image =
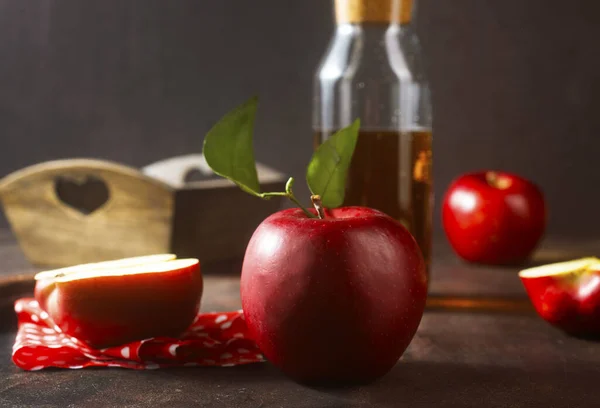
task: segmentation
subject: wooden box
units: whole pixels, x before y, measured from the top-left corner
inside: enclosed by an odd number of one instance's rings
[[[140,170],[108,161],[91,159],[70,159],[46,162],[25,168],[0,179],[0,197],[6,216],[23,252],[32,264],[45,267],[56,267],[157,253],[174,253],[181,257],[197,257],[203,263],[242,257],[253,231],[264,218],[283,207],[282,199],[277,197],[267,201],[247,194],[230,181],[214,175],[200,153],[159,161]],[[286,179],[282,174],[259,163],[257,168],[262,191],[283,191]]]

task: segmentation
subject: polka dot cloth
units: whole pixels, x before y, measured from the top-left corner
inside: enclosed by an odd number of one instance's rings
[[[132,369],[154,369],[165,367],[186,366],[218,366],[225,367],[265,361],[263,356],[253,341],[246,338],[246,327],[242,311],[222,313],[200,313],[192,325],[179,339],[167,338],[152,338],[102,350],[92,349],[80,340],[63,334],[34,299],[25,298],[15,301],[15,309],[18,319],[18,331],[13,349],[12,361],[23,370],[34,371],[50,367],[76,369],[87,367],[116,367]]]

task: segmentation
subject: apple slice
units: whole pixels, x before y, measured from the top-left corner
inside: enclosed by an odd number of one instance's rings
[[[157,254],[153,255],[141,256],[99,262],[76,265],[52,270],[41,271],[35,275],[35,280],[42,280],[55,277],[60,275],[64,275],[75,272],[80,272],[87,269],[95,269],[121,267],[125,267],[171,260],[176,258],[176,255],[172,254]]]
[[[171,260],[177,257],[173,254],[158,254],[152,255],[127,258],[77,265],[51,270],[42,271],[36,274],[34,278],[36,282],[34,292],[34,297],[45,310],[45,301],[53,287],[55,278],[77,272],[88,270],[107,269],[111,268],[126,267]]]
[[[43,278],[43,281],[51,281],[40,304],[60,329],[65,333],[81,340],[95,348],[104,348],[156,336],[178,337],[191,325],[199,310],[203,284],[198,259],[175,259],[171,256],[159,255],[136,264],[133,259],[103,263],[97,267],[86,264],[79,270],[75,267],[70,267],[68,273],[58,273],[52,278]]]
[[[593,257],[588,257],[566,262],[557,263],[526,269],[519,272],[519,276],[538,314],[550,324],[574,336],[588,337],[600,336],[600,259]]]

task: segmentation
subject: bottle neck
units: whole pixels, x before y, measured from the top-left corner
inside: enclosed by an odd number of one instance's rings
[[[335,16],[337,24],[357,24],[368,23],[383,24],[387,25],[392,24],[408,24],[411,20],[413,16],[413,6],[414,0],[335,0]]]

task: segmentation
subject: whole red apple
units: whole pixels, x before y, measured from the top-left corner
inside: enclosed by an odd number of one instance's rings
[[[118,260],[95,268],[91,265],[83,265],[79,271],[74,267],[53,271],[44,272],[39,276],[36,284],[35,295],[41,307],[64,333],[81,340],[94,348],[103,348],[159,336],[176,337],[183,333],[193,322],[198,312],[203,288],[203,283],[197,259],[166,259],[162,261],[136,264],[128,259],[120,265]]]
[[[241,279],[241,300],[250,334],[269,361],[298,382],[314,384],[343,383],[366,383],[381,377],[394,366],[412,340],[423,314],[427,295],[427,280],[424,260],[416,242],[410,233],[398,222],[381,212],[363,207],[343,207],[325,212],[324,219],[309,218],[301,209],[286,209],[271,215],[259,225],[248,245],[243,264]]]
[[[446,235],[454,251],[465,260],[476,263],[489,264],[518,264],[527,260],[536,248],[545,231],[547,214],[545,199],[542,192],[533,182],[512,173],[492,171],[470,173],[462,175],[452,182],[444,197],[442,205],[442,220]]]
[[[538,314],[550,324],[574,336],[589,337],[595,337],[600,336],[600,259],[589,257],[567,262],[563,262],[526,269],[520,272],[519,276]]]

